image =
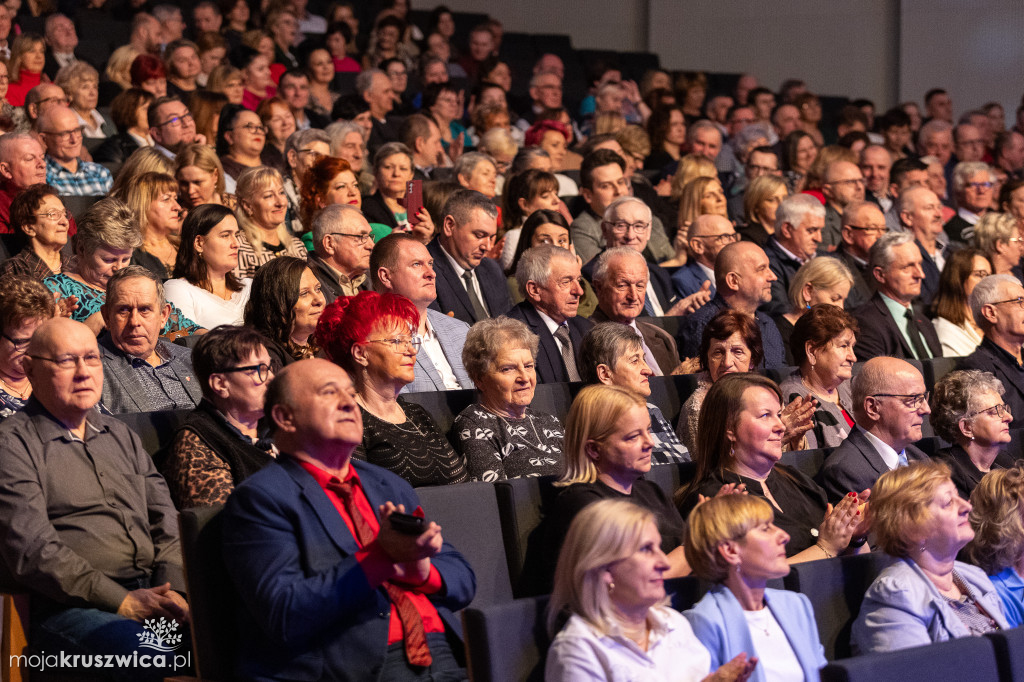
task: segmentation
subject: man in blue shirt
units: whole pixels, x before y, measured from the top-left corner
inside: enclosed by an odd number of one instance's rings
[[[38,124],[40,135],[46,147],[46,181],[62,195],[87,196],[103,196],[109,193],[113,182],[111,172],[102,165],[80,160],[83,143],[83,128],[76,114],[65,105],[48,109],[41,115]]]

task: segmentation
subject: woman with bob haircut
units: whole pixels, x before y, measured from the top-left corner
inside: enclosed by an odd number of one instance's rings
[[[777,176],[764,175],[753,179],[748,186],[744,194],[743,201],[744,223],[738,227],[737,231],[745,241],[751,241],[764,248],[769,237],[773,235],[777,208],[789,194],[785,181]]]
[[[971,494],[970,500],[972,507],[969,517],[975,535],[962,552],[969,563],[981,568],[989,577],[1001,599],[1008,622],[1014,627],[1024,624],[1024,553],[1024,468],[1014,466],[1007,469],[995,470],[985,475]]]
[[[794,326],[798,320],[814,306],[821,304],[829,304],[843,309],[853,283],[853,277],[846,265],[837,259],[829,256],[818,256],[807,261],[797,270],[790,283],[788,294],[790,310],[784,314],[772,316],[783,340],[786,351],[786,365],[795,366],[800,364],[795,357],[796,352],[791,342]]]
[[[950,467],[952,479],[961,497],[969,499],[973,491],[987,473],[993,470],[1013,468],[1015,459],[1004,450],[1011,441],[1010,428],[1013,416],[1004,399],[1005,390],[1000,380],[991,373],[978,370],[959,370],[947,374],[935,384],[931,394],[929,419],[936,434],[952,445],[937,452],[932,459],[944,462]]]
[[[363,422],[363,440],[352,456],[393,471],[414,486],[441,485],[466,482],[469,478],[465,458],[457,454],[424,408],[398,395],[402,388],[414,380],[415,362],[422,340],[416,333],[419,323],[419,314],[411,301],[395,294],[363,291],[352,297],[339,297],[327,307],[316,329],[316,337],[327,357],[347,371],[354,384]]]
[[[668,605],[664,584],[671,565],[663,551],[655,514],[626,500],[602,500],[589,505],[573,519],[558,559],[554,590],[548,608],[548,632],[556,635],[548,653],[545,671],[545,682],[563,682],[634,679],[685,680],[723,680],[746,682],[757,663],[741,653],[708,677],[713,668],[708,650],[698,641],[686,619]]]
[[[969,519],[971,504],[959,496],[945,464],[929,461],[917,461],[883,474],[872,487],[871,504],[872,529],[880,549],[898,560],[881,572],[866,592],[859,614],[853,625],[852,638],[855,651],[861,654],[892,651],[1010,628],[1004,613],[1000,596],[983,570],[956,560],[958,552],[975,537]]]
[[[303,259],[286,256],[273,260],[261,267],[252,280],[249,299],[245,305],[244,324],[262,333],[268,339],[266,345],[275,371],[296,360],[314,357],[321,351],[313,336],[326,303],[320,284]]]
[[[744,485],[748,494],[764,499],[776,509],[779,527],[791,537],[785,550],[791,564],[830,557],[864,549],[869,527],[864,515],[858,508],[859,500],[855,493],[848,494],[833,508],[828,505],[825,491],[815,482],[795,468],[780,463],[785,427],[781,418],[781,392],[773,381],[757,374],[738,373],[724,375],[711,388],[701,407],[694,460],[698,463],[693,484],[676,492],[681,511],[688,512],[694,508],[701,496],[715,495],[724,484]]]
[[[826,662],[811,603],[804,594],[767,588],[767,581],[784,577],[791,571],[784,549],[790,537],[774,523],[775,516],[770,503],[751,495],[727,495],[710,499],[698,505],[690,515],[685,545],[686,554],[696,576],[715,585],[694,607],[684,613],[698,639],[710,651],[712,668],[744,652],[759,662],[750,679],[763,682],[769,679],[816,680]]]
[[[149,106],[155,98],[149,91],[131,88],[115,96],[110,106],[110,116],[116,129],[116,134],[109,135],[106,140],[93,152],[93,157],[96,162],[104,162],[121,165],[133,152],[142,147],[152,146],[154,142],[149,133],[148,112]]]
[[[224,324],[237,325],[242,324],[252,282],[249,278],[238,280],[233,271],[237,267],[239,227],[233,212],[226,207],[216,204],[203,204],[187,214],[182,227],[181,242],[173,272],[174,279],[165,282],[165,297],[201,326],[210,329]]]
[[[236,193],[238,204],[236,214],[241,232],[239,236],[239,262],[234,274],[240,278],[253,277],[257,269],[277,257],[288,256],[306,260],[307,251],[301,240],[291,234],[286,227],[287,198],[281,174],[274,169],[262,166],[246,169],[239,177]]]

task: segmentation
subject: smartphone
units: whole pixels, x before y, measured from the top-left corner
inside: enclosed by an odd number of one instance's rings
[[[426,530],[428,523],[423,517],[397,512],[393,512],[388,518],[393,529],[402,534],[414,536],[419,536]]]
[[[418,214],[423,205],[422,180],[412,180],[407,183],[407,187],[404,204],[407,210],[407,219],[410,225],[415,225],[419,223]]]

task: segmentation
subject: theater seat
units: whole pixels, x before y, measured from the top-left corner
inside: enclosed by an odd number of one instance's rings
[[[791,466],[813,479],[817,481],[826,456],[830,453],[832,449],[831,448],[820,449],[784,452],[779,463]]]
[[[877,682],[881,680],[924,681],[945,680],[969,680],[973,682],[995,682],[1000,679],[992,640],[985,637],[969,637],[919,647],[880,654],[870,654],[831,663],[821,670],[821,682]]]
[[[416,490],[427,518],[438,523],[442,528],[442,535],[468,560],[476,575],[476,594],[472,603],[477,608],[510,601],[513,597],[494,484],[482,482],[473,482],[456,485],[420,488]]]
[[[644,478],[657,484],[670,499],[679,488],[692,482],[696,474],[696,462],[682,462],[680,463],[654,465]]]
[[[541,520],[541,511],[545,502],[557,494],[558,489],[552,486],[557,477],[551,476],[524,478],[501,481],[494,484],[500,515],[501,529],[514,596],[519,597],[528,593],[528,587],[523,577],[523,569],[531,539]],[[539,538],[534,538],[533,543],[539,542]]]
[[[1024,682],[1024,628],[1020,627],[1009,630],[987,634],[993,643],[1000,672],[1000,679],[1010,682]]]
[[[448,433],[456,416],[464,409],[476,401],[476,391],[471,389],[452,391],[436,391],[402,394],[402,397],[423,407],[438,426],[440,433],[444,434]]]
[[[482,609],[470,607],[463,612],[464,628],[469,676],[475,682],[502,682],[509,679],[530,682],[543,680],[544,660],[550,643],[545,624],[548,596],[516,600]]]
[[[157,468],[161,468],[163,451],[169,446],[172,436],[191,411],[187,410],[174,410],[142,413],[127,413],[115,415],[115,417],[126,424],[140,437],[143,447],[153,458]]]

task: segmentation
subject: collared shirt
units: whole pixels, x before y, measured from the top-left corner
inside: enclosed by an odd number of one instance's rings
[[[915,359],[920,359],[909,336],[907,320],[905,316],[908,309],[912,311],[912,306],[907,306],[887,296],[883,293],[879,292],[881,297],[902,335],[907,342],[912,354]],[[922,343],[926,343],[922,337]]]
[[[805,262],[805,259],[799,257],[794,254],[790,251],[784,247],[782,243],[776,239],[775,243],[778,249],[783,252],[784,255],[792,260],[802,264]]]
[[[557,323],[549,316],[544,312],[535,306],[533,307],[535,309],[544,323],[549,332],[553,337],[560,352],[563,350],[563,345],[560,339],[555,336],[555,331],[561,326]]]
[[[62,603],[81,601],[106,611],[116,611],[128,591],[117,582],[146,578],[154,585],[169,581],[175,590],[185,591],[177,526],[177,514],[164,481],[135,434],[120,421],[94,412],[89,414],[83,441],[58,421],[33,397],[22,411],[0,423],[0,438],[4,443],[4,465],[0,470],[0,510],[7,528],[1,549],[19,584]]]
[[[461,266],[447,250],[439,243],[440,248],[449,261],[460,281],[465,288],[466,283],[462,276],[468,271]],[[472,272],[472,283],[475,292],[481,304],[488,313],[490,312],[479,285],[479,281],[473,269]]]
[[[46,278],[56,274],[34,251],[30,245],[25,247],[15,255],[0,264],[0,275],[15,274],[28,277],[41,282]],[[61,252],[60,261],[62,270],[68,260]]]
[[[61,68],[79,61],[73,52],[63,53],[53,52],[52,55],[54,59]]]
[[[357,295],[366,278],[365,272],[353,278],[351,278],[330,265],[329,261],[322,259],[321,260],[332,276],[338,283],[344,296],[348,297]]]
[[[437,336],[434,332],[428,318],[426,319],[424,329],[421,348],[427,355],[430,362],[439,373],[446,390],[458,390],[462,388],[447,359]]]
[[[192,409],[197,405],[183,387],[171,364],[172,356],[163,346],[165,342],[158,341],[155,351],[161,361],[159,365],[153,366],[146,360],[130,355],[110,344],[110,348],[127,362],[127,366],[119,367],[107,365],[106,370],[116,376],[120,372],[132,372],[142,386],[143,394],[134,396],[135,400],[144,406],[144,412],[184,409]]]
[[[957,215],[971,225],[975,225],[980,219],[979,215],[966,209],[961,207],[957,210]]]
[[[81,125],[85,128],[84,132],[84,136],[88,138],[106,138],[102,128],[104,121],[102,117],[95,108],[89,114],[89,119],[86,118],[76,111],[74,111]]]
[[[714,270],[697,261],[697,264],[700,269],[708,278],[711,282],[713,287],[717,288],[717,284],[715,276]]]
[[[109,170],[102,165],[85,161],[77,160],[77,171],[69,170],[55,161],[48,153],[45,157],[47,183],[56,188],[60,194],[78,196],[102,196],[109,193],[113,183],[113,178]]]
[[[176,159],[176,153],[172,151],[160,144],[154,141],[153,145],[154,149],[155,149],[173,161]],[[225,190],[230,192],[234,190],[232,190]],[[229,178],[225,178],[226,181]]]
[[[892,447],[870,432],[859,427],[854,428],[860,428],[864,434],[890,470],[896,469],[900,464],[900,453],[896,452]]]
[[[653,355],[645,340],[634,319],[628,325],[638,334],[643,349],[646,362],[655,376],[663,376],[664,374]]]
[[[653,311],[655,317],[660,317],[664,315],[664,311],[659,302],[651,280],[649,277],[646,289],[646,301]]]

